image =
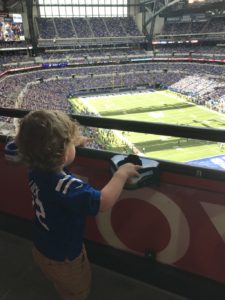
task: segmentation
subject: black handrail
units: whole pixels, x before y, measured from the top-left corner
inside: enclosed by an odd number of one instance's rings
[[[81,125],[100,128],[114,129],[118,130],[136,132],[150,134],[163,135],[168,136],[188,138],[218,142],[225,142],[225,129],[204,128],[198,127],[193,127],[181,125],[176,125],[170,124],[149,122],[145,122],[129,120],[125,120],[109,118],[71,114],[70,116],[78,121]],[[0,116],[3,116],[17,118],[21,118],[25,116],[29,111],[27,110],[4,108],[0,108]]]

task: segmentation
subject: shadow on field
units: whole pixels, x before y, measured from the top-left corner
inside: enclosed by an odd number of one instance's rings
[[[207,120],[210,121],[211,121],[218,124],[219,126],[224,127],[225,127],[225,122],[220,121],[222,120],[212,119]]]
[[[193,107],[193,105],[186,103],[178,103],[176,104],[163,104],[163,106],[156,106],[142,107],[138,107],[130,109],[124,109],[109,111],[101,111],[101,116],[110,116],[128,114],[141,113],[157,111],[158,112],[165,110],[179,109]]]

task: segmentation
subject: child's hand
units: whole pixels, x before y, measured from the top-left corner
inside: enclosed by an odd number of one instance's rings
[[[101,192],[100,211],[104,211],[112,207],[119,199],[119,197],[123,189],[124,185],[131,178],[135,176],[139,176],[138,170],[142,167],[141,166],[130,163],[125,163],[119,167],[110,180],[102,189]]]
[[[80,136],[78,143],[78,145],[76,146],[85,147],[88,143],[93,141],[93,139],[88,137],[82,136]]]
[[[131,163],[127,163],[122,165],[118,168],[117,172],[124,176],[127,179],[131,177],[137,176],[138,177],[139,175],[138,170],[143,167],[139,166],[141,165],[135,165]]]

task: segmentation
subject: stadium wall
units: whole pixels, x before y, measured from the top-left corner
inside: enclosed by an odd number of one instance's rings
[[[39,17],[39,13],[37,7],[38,6],[33,6],[33,20],[34,28],[35,36],[37,37],[39,35],[37,31],[38,29],[37,30],[36,18]]]
[[[128,3],[132,6],[128,6],[128,15],[133,17],[134,18],[138,28],[140,31],[141,32],[143,31],[142,18],[142,13],[140,12],[140,8],[139,6],[140,0],[129,0],[129,2]]]
[[[143,14],[139,12],[140,13],[137,13],[135,17],[135,21],[139,30],[141,31],[139,32],[143,32]]]
[[[27,12],[27,8],[28,7],[24,6],[24,10],[20,13],[22,14],[23,25],[25,38],[28,38],[29,40],[30,36],[29,28],[28,19]]]
[[[164,18],[162,17],[157,16],[156,19],[155,25],[154,28],[154,34],[160,34],[162,31],[164,24]]]

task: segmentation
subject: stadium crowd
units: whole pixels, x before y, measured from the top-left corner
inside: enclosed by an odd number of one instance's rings
[[[142,36],[143,34],[139,31],[135,22],[132,17],[125,17],[111,18],[103,17],[101,18],[37,18],[36,21],[38,30],[39,38],[42,39],[67,38],[89,38],[112,37],[135,36]]]
[[[199,104],[199,101],[208,106],[208,102],[213,101],[219,105],[223,98],[223,91],[225,86],[223,78],[224,71],[224,67],[220,65],[204,64],[176,63],[150,63],[140,64],[132,64],[97,66],[56,69],[50,69],[34,71],[3,77],[0,82],[0,93],[2,101],[2,107],[19,107],[29,109],[48,108],[52,107],[70,112],[70,106],[67,101],[68,97],[75,95],[81,91],[98,90],[105,88],[111,89],[116,88],[143,86],[153,87],[157,84],[191,97]],[[214,104],[213,109],[220,110]]]
[[[195,57],[193,56],[204,58],[221,58],[221,59],[225,57],[225,50],[224,46],[211,46],[199,44],[190,44],[188,40],[188,43],[186,42],[181,43],[164,45],[158,45],[154,47],[154,51],[156,56],[164,56],[162,57],[171,56],[176,56],[178,55],[184,57],[182,56]]]
[[[198,21],[194,20],[183,22],[165,22],[162,32],[163,35],[169,35],[186,34],[207,33],[215,33],[224,32],[225,30],[225,19],[222,15],[220,18],[216,17],[213,18],[213,17],[206,20]]]

